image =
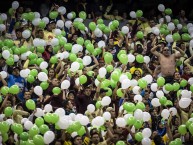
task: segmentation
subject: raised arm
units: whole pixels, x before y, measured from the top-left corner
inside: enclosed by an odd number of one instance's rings
[[[172,47],[181,53],[175,53],[175,58],[179,58],[184,56],[185,54],[185,52],[178,47]]]
[[[156,45],[158,46],[154,46],[151,50],[151,53],[156,56],[159,57],[160,55],[160,53],[156,50],[159,46],[160,48],[160,45]]]

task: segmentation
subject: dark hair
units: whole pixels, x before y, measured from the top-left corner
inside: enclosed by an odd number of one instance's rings
[[[68,104],[69,104],[69,100],[67,99],[65,100],[64,100],[62,104],[63,104],[64,109],[66,109]]]

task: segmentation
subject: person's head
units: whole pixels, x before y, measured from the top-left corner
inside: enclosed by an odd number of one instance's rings
[[[116,113],[114,108],[110,107],[109,107],[105,110],[111,114],[111,118],[115,118],[116,117]]]
[[[149,21],[149,25],[150,27],[154,27],[156,24],[154,19],[150,19]]]
[[[174,75],[174,80],[178,81],[182,78],[181,77],[179,72],[175,72]]]
[[[168,47],[164,47],[162,50],[162,54],[167,57],[168,57],[172,54],[171,53]]]
[[[18,77],[20,75],[20,71],[19,67],[15,66],[14,68],[13,66],[13,72],[12,73],[13,75]]]
[[[114,46],[114,41],[111,37],[109,40],[109,44],[110,46]]]
[[[23,28],[19,28],[15,30],[16,35],[17,39],[21,39],[22,38],[22,34]]]
[[[190,74],[191,72],[190,73],[190,68],[188,66],[184,66],[183,71],[184,69],[184,74]]]
[[[99,62],[99,67],[103,67],[105,63],[103,59],[100,59]]]
[[[114,16],[118,16],[118,10],[116,8],[114,11],[113,9],[113,14]]]
[[[52,84],[54,87],[58,87],[59,85],[59,80],[57,78],[53,78],[55,79],[52,79]]]
[[[85,86],[84,93],[85,96],[90,96],[91,94],[91,90],[89,86],[87,86],[86,88]]]
[[[62,142],[60,140],[56,140],[54,145],[62,145]]]
[[[36,34],[37,36],[37,38],[43,39],[44,37],[44,33],[42,29],[39,29]]]
[[[119,141],[119,133],[115,132],[113,134],[112,142],[115,143],[118,141]]]
[[[24,9],[21,5],[17,10],[18,13],[22,14],[24,11]]]
[[[16,105],[16,110],[19,110],[23,111],[23,108],[22,103],[20,103]]]
[[[55,77],[55,70],[52,68],[50,68],[48,72],[48,77],[52,79]]]
[[[82,145],[83,141],[82,143],[82,137],[78,135],[74,137],[73,140],[74,145]]]
[[[52,32],[52,24],[51,23],[52,22],[48,23],[46,27],[47,31]]]
[[[135,70],[134,73],[135,76],[140,77],[141,77],[141,72],[139,70]]]
[[[183,17],[185,17],[185,11],[183,10],[180,11],[180,16]]]
[[[27,91],[25,91],[24,95],[24,99],[27,100],[29,100],[31,97],[31,92]]]
[[[74,107],[73,106],[70,100],[65,100],[63,103],[64,109],[70,110]]]
[[[96,131],[95,133],[91,134],[91,139],[92,143],[97,144],[100,142],[100,138],[98,133]]]
[[[153,41],[155,37],[155,33],[154,35],[152,32],[147,34],[147,39]]]
[[[50,53],[52,53],[53,48],[52,47],[51,45],[47,45],[45,50]]]
[[[73,91],[71,91],[70,93],[69,91],[67,98],[72,101],[74,100],[75,95]]]
[[[157,145],[161,145],[163,142],[162,137],[159,135],[155,135],[153,139],[155,144]]]
[[[1,58],[0,59],[0,67],[4,67],[6,63],[5,64],[5,59]]]

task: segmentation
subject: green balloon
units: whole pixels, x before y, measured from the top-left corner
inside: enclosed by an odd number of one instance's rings
[[[22,54],[27,52],[27,47],[25,46],[21,46],[20,49],[20,53]]]
[[[139,141],[138,142],[142,141],[143,137],[142,133],[141,132],[137,132],[135,135],[135,140]]]
[[[9,8],[8,13],[11,15],[13,15],[14,10],[12,9],[14,8]]]
[[[183,124],[178,127],[178,131],[181,135],[185,135],[187,132],[186,125]]]
[[[128,56],[125,54],[121,54],[119,57],[119,59],[121,63],[126,65],[128,62]]]
[[[10,58],[6,59],[6,64],[10,66],[14,65],[14,59],[12,57],[8,57]]]
[[[42,58],[38,58],[36,62],[37,65],[39,66],[41,63],[42,62],[45,60]]]
[[[98,28],[102,31],[106,28],[105,24],[98,24]]]
[[[182,36],[182,40],[187,41],[191,40],[191,36],[189,34],[185,33],[180,36]]]
[[[111,96],[112,94],[112,90],[109,88],[105,88],[106,91],[107,89],[106,96]],[[110,83],[110,80],[109,81]],[[110,84],[109,85],[110,87]]]
[[[178,19],[174,19],[173,22],[176,26],[177,25],[179,24],[179,20]]]
[[[190,87],[190,91],[193,92],[193,83]]]
[[[44,145],[44,138],[40,135],[36,135],[33,137],[33,141],[35,145]]]
[[[37,126],[33,126],[29,131],[30,132],[28,132],[30,137],[33,137],[39,133],[39,130]]]
[[[14,132],[18,134],[19,136],[23,131],[23,126],[20,124],[16,124],[15,127]]]
[[[165,11],[165,14],[170,15],[172,14],[172,10],[170,8],[166,8],[168,9],[165,9],[164,13]]]
[[[132,76],[130,72],[126,72],[125,74],[127,75],[128,79],[130,79],[131,81]]]
[[[53,113],[51,114],[52,120],[53,125],[54,124],[58,122],[59,118],[59,115],[55,113]]]
[[[138,102],[136,105],[136,109],[139,109],[143,111],[145,110],[145,104],[142,102]]]
[[[9,134],[5,133],[3,134],[2,135],[2,139],[4,143],[8,140],[8,135]]]
[[[137,38],[139,39],[143,39],[144,35],[142,31],[138,31],[136,35]]]
[[[0,122],[1,133],[4,134],[8,132],[9,130],[9,124],[5,121],[1,121],[3,122]]]
[[[44,124],[39,127],[40,132],[42,135],[46,133],[45,132],[49,131],[49,127],[46,125]]]
[[[57,11],[53,11],[49,13],[49,18],[54,19],[56,19],[58,16],[58,12]]]
[[[97,22],[97,24],[103,24],[103,19],[98,19]]]
[[[102,104],[101,106],[101,101],[97,101],[95,106],[96,106],[97,109],[101,108]]]
[[[134,124],[135,129],[140,129],[142,126],[142,122],[140,120],[136,120]]]
[[[182,32],[187,33],[188,33],[188,29],[186,25],[182,27]]]
[[[39,117],[35,119],[35,124],[39,127],[44,124],[44,119],[40,117]]]
[[[26,132],[22,132],[20,135],[20,139],[23,141],[27,141],[29,137],[29,134]]]
[[[27,80],[29,83],[33,83],[35,80],[34,76],[30,75],[28,75]]]
[[[83,136],[86,132],[85,127],[83,126],[77,131],[78,135]]]
[[[177,138],[175,139],[176,145],[182,145],[182,140],[180,138]]]
[[[139,63],[143,63],[144,62],[144,58],[143,55],[139,54],[136,56],[136,61]]]
[[[42,20],[40,20],[39,25],[38,25],[40,29],[44,29],[46,27],[46,23]]]
[[[77,28],[78,28],[78,27],[81,22],[77,21],[74,21],[73,24],[74,27]]]
[[[106,79],[105,80],[101,82],[101,88],[106,88],[110,86],[110,80]],[[100,81],[100,78],[99,79]]]
[[[60,49],[60,47],[61,46],[57,45],[53,47],[53,50],[54,54],[57,54]]]
[[[56,56],[52,56],[50,59],[50,63],[55,64],[58,62],[58,58]]]
[[[111,65],[107,65],[106,69],[108,73],[109,72],[112,72],[113,70],[113,66]]]
[[[61,93],[61,89],[58,87],[54,87],[52,91],[54,95],[57,95]]]
[[[180,88],[180,84],[178,83],[173,83],[173,89],[174,91],[178,91]]]
[[[171,145],[177,145],[177,142],[176,141],[172,141],[168,144]]]
[[[71,13],[72,13],[74,19],[75,17],[76,19],[76,14],[73,10]]]
[[[87,16],[85,12],[84,11],[80,11],[82,12],[79,12],[79,17],[83,19],[84,20],[85,20]]]
[[[116,30],[116,27],[112,24],[111,23],[110,28],[113,32],[114,31]]]
[[[37,107],[36,106],[35,102],[31,99],[30,99],[26,101],[26,106],[29,110],[33,110]]]
[[[81,75],[79,78],[80,84],[85,84],[87,81],[87,77],[85,75]]]
[[[110,32],[111,31],[109,27],[105,27],[103,31],[105,34],[109,34]]]
[[[165,82],[165,79],[162,77],[160,77],[157,79],[157,83],[159,87],[164,86]]]
[[[83,45],[84,43],[84,39],[81,37],[80,37],[76,40],[77,44]]]
[[[189,127],[193,122],[193,121],[188,120],[186,123],[186,128],[190,128]]]
[[[86,45],[86,49],[91,53],[95,52],[94,51],[94,45],[90,43]]]
[[[148,85],[146,80],[140,79],[138,81],[139,87],[143,89],[147,87],[147,85]]]
[[[117,71],[113,71],[111,74],[111,78],[116,82],[118,82],[120,77],[121,73]]]
[[[14,46],[14,44],[13,40],[9,39],[5,39],[4,41],[4,45],[10,48]]]
[[[137,10],[136,13],[136,15],[138,18],[143,16],[143,11],[141,10]]]
[[[123,109],[127,111],[128,112],[133,112],[135,109],[135,104],[130,102],[128,103],[129,102],[125,102],[123,105]]]
[[[0,96],[0,104],[2,101],[2,96]]]
[[[7,86],[3,86],[1,89],[1,94],[6,95],[9,93],[9,88]]]
[[[159,101],[161,105],[165,105],[166,101],[167,103],[167,98],[164,96],[163,96],[159,98]]]
[[[49,87],[49,83],[47,82],[41,82],[40,86],[41,86],[43,90],[45,90]]]
[[[172,36],[174,41],[178,41],[181,40],[181,37],[179,33],[174,33]]]
[[[113,55],[111,53],[107,52],[104,56],[104,60],[106,64],[107,64],[111,63],[113,59]]]
[[[38,46],[37,48],[37,52],[42,53],[45,51],[44,47],[42,46]]]
[[[115,144],[118,145],[126,145],[124,141],[119,141]]]
[[[31,70],[29,75],[31,75],[35,77],[38,75],[38,71],[35,69],[33,69]]]
[[[116,93],[118,95],[116,96],[123,97],[124,97],[124,95],[121,89],[122,88],[117,89]]]
[[[112,23],[115,28],[117,28],[119,25],[119,21],[117,20],[113,20],[113,22]]]
[[[28,16],[27,19],[31,21],[35,18],[35,14],[32,12],[30,12],[26,15]]]
[[[130,116],[127,120],[127,123],[129,126],[134,125],[135,121],[136,123],[136,118],[134,116]]]
[[[32,53],[28,56],[30,60],[33,59],[37,59],[37,55],[38,54]]]
[[[96,25],[95,22],[90,22],[89,24],[89,28],[92,32],[93,31],[96,29]]]
[[[87,44],[91,44],[91,41],[89,40],[85,40],[84,45],[85,46],[87,46]]]
[[[192,122],[189,126],[189,128],[188,128],[192,136],[193,134],[193,124]]]
[[[69,58],[71,62],[73,62],[77,60],[77,58],[76,54],[72,53],[70,53]]]
[[[173,91],[173,85],[172,85],[168,83],[164,85],[166,86],[165,87],[166,91]]]
[[[4,109],[4,113],[6,117],[8,117],[12,116],[13,112],[13,109],[11,107],[7,107]]]
[[[85,25],[83,23],[79,23],[78,28],[78,29],[83,30],[85,30]]]
[[[183,87],[187,86],[188,83],[187,80],[183,79],[180,81],[180,86]]]

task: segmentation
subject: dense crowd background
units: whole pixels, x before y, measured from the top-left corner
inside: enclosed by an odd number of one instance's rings
[[[158,4],[154,10],[129,9],[131,5],[135,5],[134,1],[127,1],[122,9],[113,1],[83,1],[78,2],[65,0],[60,2],[48,1],[36,3],[37,8],[25,7],[17,1],[12,1],[8,9],[0,14],[0,114],[0,144],[37,145],[47,144],[62,145],[135,145],[193,145],[193,104],[192,100],[193,84],[193,49],[193,24],[187,19],[192,17],[189,9],[188,17],[186,10],[181,9],[173,11],[168,5]],[[86,23],[87,18],[93,20]]]

